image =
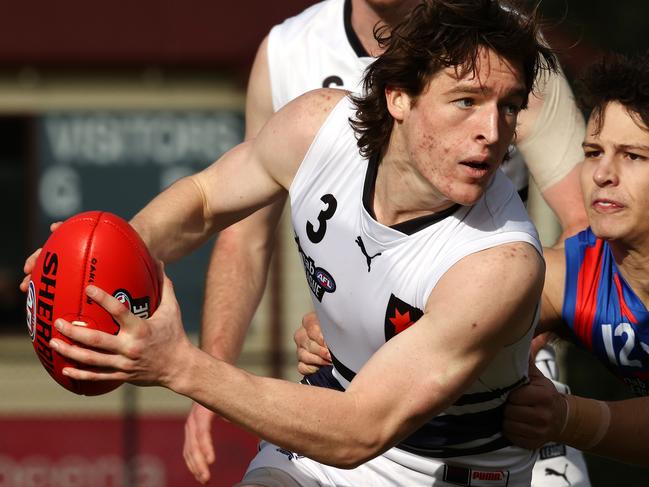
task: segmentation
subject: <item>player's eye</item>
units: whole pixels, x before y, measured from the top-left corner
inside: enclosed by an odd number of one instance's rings
[[[633,161],[642,161],[647,159],[647,158],[641,155],[634,153],[630,152],[626,152],[625,155],[627,158]]]
[[[584,152],[586,160],[587,159],[591,159],[599,157],[602,153],[602,151],[596,150],[585,150]]]
[[[505,110],[508,115],[517,115],[521,110],[522,109],[520,105],[515,103],[509,103],[504,105]]]
[[[453,103],[460,108],[469,108],[475,105],[475,103],[473,99],[469,98],[460,98],[462,99],[454,100]]]

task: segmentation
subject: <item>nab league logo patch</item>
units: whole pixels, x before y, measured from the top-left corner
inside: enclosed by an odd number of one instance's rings
[[[325,292],[328,293],[332,293],[336,291],[336,284],[332,275],[324,269],[320,267],[316,267],[313,259],[307,255],[305,253],[301,247],[298,237],[296,235],[295,240],[299,253],[302,259],[308,283],[311,290],[315,297],[321,302]]]
[[[423,311],[401,300],[393,294],[391,294],[386,311],[384,326],[385,330],[385,340],[387,341],[393,337],[411,326],[423,315]]]
[[[35,287],[33,281],[30,280],[28,288],[26,306],[26,319],[27,325],[31,340],[34,341],[35,337],[36,323],[36,304]]]
[[[149,296],[145,296],[140,298],[133,298],[127,290],[123,289],[118,289],[113,294],[114,297],[123,304],[135,315],[141,318],[145,319],[149,318],[150,302]]]

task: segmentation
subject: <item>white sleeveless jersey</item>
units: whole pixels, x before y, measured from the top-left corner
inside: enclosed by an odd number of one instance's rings
[[[542,252],[536,231],[510,181],[498,170],[482,199],[472,207],[458,207],[444,218],[423,217],[398,225],[399,229],[383,226],[373,218],[363,201],[373,185],[375,165],[359,155],[354,134],[347,120],[355,114],[349,98],[344,98],[334,109],[317,134],[291,185],[289,192],[296,243],[303,260],[315,308],[334,361],[333,375],[344,388],[372,355],[391,337],[410,326],[421,316],[429,295],[439,279],[454,264],[469,254],[501,244],[518,241],[529,243]],[[479,378],[453,406],[387,454],[405,456],[406,460],[396,460],[407,464],[420,456],[439,458],[463,456],[473,466],[494,466],[487,453],[497,451],[497,466],[506,467],[519,461],[529,462],[530,451],[509,447],[501,433],[503,404],[509,391],[524,381],[528,366],[529,346],[534,326],[530,323],[530,330],[524,338],[503,350],[486,369]]]
[[[342,0],[326,0],[310,7],[298,15],[288,19],[272,28],[268,37],[268,62],[270,75],[273,105],[275,111],[296,97],[308,91],[322,87],[341,88],[360,93],[364,70],[374,59],[367,54],[352,29],[350,24],[351,4]]]

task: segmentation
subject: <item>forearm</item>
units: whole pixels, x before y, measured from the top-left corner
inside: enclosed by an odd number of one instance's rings
[[[197,176],[193,175],[179,180],[157,196],[139,212],[134,216],[130,223],[136,229],[147,245],[154,258],[167,262],[175,261],[194,250],[210,237],[214,231],[213,224],[206,211],[204,194],[197,180]]]
[[[604,402],[581,397],[572,396],[568,410],[566,425],[555,440],[593,453],[616,459],[624,462],[647,466],[649,451],[649,419],[645,413],[649,402],[648,398],[636,398],[622,401]]]
[[[232,422],[241,426],[254,434],[291,451],[305,455],[317,461],[342,468],[351,468],[377,455],[388,446],[379,445],[376,433],[378,420],[367,410],[363,410],[354,394],[294,383],[282,380],[258,377],[211,357],[194,348],[190,357],[185,362],[182,373],[169,387],[176,392],[187,396]]]
[[[234,365],[239,356],[250,324],[262,297],[265,286],[272,249],[272,239],[265,245],[251,245],[243,239],[238,227],[248,223],[244,221],[234,225],[220,233],[210,259],[206,280],[201,332],[201,348],[209,354]]]
[[[284,197],[224,230],[220,233],[210,259],[207,274],[201,328],[201,348],[214,356],[231,364],[235,363],[241,351],[248,328],[264,292],[270,260],[274,248],[275,232],[284,207]]]

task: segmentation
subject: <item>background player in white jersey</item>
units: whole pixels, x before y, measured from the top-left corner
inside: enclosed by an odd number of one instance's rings
[[[330,343],[337,344],[341,364],[333,375],[345,392],[255,377],[194,348],[184,333],[170,282],[166,279],[161,306],[149,321],[134,317],[105,292],[89,286],[88,296],[108,309],[123,326],[115,337],[57,320],[60,331],[85,348],[52,339],[54,349],[89,368],[65,370],[77,380],[127,380],[139,384],[159,384],[186,395],[280,446],[266,445],[256,462],[275,467],[274,473],[313,483],[323,478],[374,485],[446,485],[460,481],[515,486],[528,485],[534,453],[503,445],[497,418],[509,390],[524,378],[529,343],[537,314],[543,271],[539,242],[511,183],[498,171],[514,135],[519,110],[524,108],[540,65],[555,65],[549,50],[539,44],[536,22],[494,1],[431,0],[418,5],[412,15],[389,36],[386,52],[368,70],[365,95],[348,100],[341,90],[316,91],[300,97],[272,117],[255,139],[240,145],[204,171],[175,183],[132,219],[153,254],[165,261],[183,255],[227,224],[290,192],[295,233],[312,283],[313,300]],[[461,427],[465,420],[487,417],[490,423],[474,423],[489,432],[486,437]],[[384,308],[404,326],[383,329]],[[413,325],[402,320],[419,309],[423,316]],[[384,286],[375,276],[390,276],[395,288]],[[332,248],[355,257],[342,263]],[[337,174],[353,176],[354,185],[347,185]],[[427,421],[440,421],[444,426],[430,430]],[[438,247],[438,252],[421,252],[422,245]],[[272,485],[263,471],[252,471],[263,476],[262,485]],[[350,372],[357,374],[351,383],[345,381]],[[359,313],[358,304],[373,302]],[[365,253],[376,259],[367,265]]]
[[[379,23],[390,26],[399,21],[419,0],[326,0],[273,28],[259,48],[250,77],[246,107],[246,139],[253,137],[273,113],[302,93],[320,87],[335,87],[358,91],[363,69],[382,51],[374,36],[374,27]],[[246,333],[263,292],[274,241],[274,229],[284,206],[283,199],[221,232],[214,249],[208,269],[201,332],[201,347],[218,358],[234,363],[239,356]],[[558,217],[563,229],[562,239],[586,226],[575,168],[581,154],[580,145],[583,134],[583,120],[573,101],[571,90],[563,76],[551,74],[546,85],[530,101],[530,108],[520,116],[517,137],[518,150],[514,150],[506,166],[522,197],[527,193],[528,174],[523,161],[523,154],[543,196]],[[212,412],[195,403],[186,422],[184,453],[186,463],[197,478],[204,481],[209,478],[209,466],[215,457],[211,435]]]

